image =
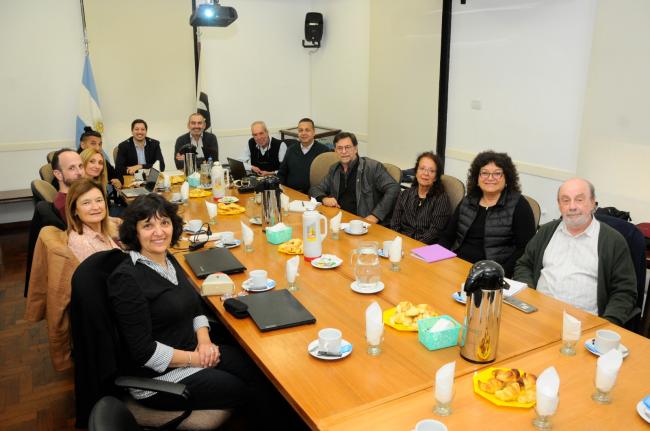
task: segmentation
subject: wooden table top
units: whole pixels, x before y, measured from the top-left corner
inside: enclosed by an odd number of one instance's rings
[[[451,294],[459,288],[472,265],[456,258],[431,264],[427,264],[410,256],[408,251],[423,244],[403,236],[405,255],[399,272],[391,272],[388,260],[381,259],[382,279],[386,287],[381,293],[370,295],[357,294],[349,288],[354,276],[350,259],[351,251],[363,240],[383,241],[392,239],[398,234],[379,225],[373,225],[365,236],[350,236],[341,231],[339,240],[332,240],[330,235],[323,243],[323,252],[337,255],[344,260],[339,268],[327,270],[318,269],[301,260],[298,283],[301,289],[293,294],[317,319],[316,324],[261,333],[250,319],[238,320],[225,312],[219,297],[208,297],[218,316],[308,424],[316,430],[341,418],[395,403],[424,391],[430,391],[438,367],[456,359],[456,374],[459,378],[485,366],[471,363],[460,358],[459,346],[430,352],[419,343],[416,332],[400,332],[388,327],[384,331],[383,353],[375,358],[366,353],[365,328],[365,310],[372,301],[377,301],[383,311],[403,300],[430,304],[439,314],[447,314],[462,323],[465,307],[451,300]],[[528,315],[504,304],[497,361],[504,361],[531,351],[538,351],[560,340],[563,308],[581,319],[584,331],[603,325],[606,321],[528,289],[517,296],[539,308],[539,312]],[[250,225],[255,234],[254,252],[246,254],[242,246],[230,250],[249,269],[266,269],[279,288],[286,287],[285,262],[291,257],[278,252],[277,247],[268,243],[259,226]],[[343,360],[323,361],[310,357],[306,346],[317,337],[317,331],[325,327],[335,327],[342,330],[344,338],[354,344],[353,353]],[[233,231],[236,238],[241,238],[241,221],[248,222],[249,217],[246,213],[234,216],[219,215],[213,231]],[[179,210],[184,219],[208,219],[203,198],[192,198]],[[300,238],[302,234],[301,213],[290,213],[283,221],[293,228],[293,238]],[[176,255],[189,277],[198,288],[201,282],[191,272],[181,252]],[[238,292],[247,277],[245,273],[231,276]],[[322,206],[317,209],[329,219],[339,210]],[[287,189],[291,199],[305,199],[304,195]],[[242,207],[252,194],[239,195]],[[344,212],[343,222],[358,218]]]
[[[557,412],[552,418],[553,430],[642,430],[650,427],[636,412],[636,404],[650,393],[650,369],[647,365],[647,360],[650,355],[650,344],[647,339],[617,326],[609,324],[603,327],[621,333],[623,344],[630,349],[630,354],[624,361],[612,394],[613,402],[608,405],[597,404],[590,398],[593,392],[597,357],[588,352],[583,346],[584,342],[594,336],[595,330],[585,331],[573,357],[564,356],[559,353],[559,342],[513,358],[497,362],[494,366],[522,369],[538,375],[547,367],[554,366],[560,377],[559,404]],[[535,416],[534,408],[522,409],[496,406],[474,393],[471,374],[455,379],[455,395],[452,405],[453,412],[450,416],[442,418],[435,415],[432,410],[435,404],[433,387],[429,387],[394,401],[359,412],[331,417],[321,423],[322,429],[333,430],[352,430],[367,429],[384,430],[410,429],[419,421],[426,418],[436,419],[446,424],[450,430],[480,429],[485,430],[514,430],[533,429],[531,422]]]

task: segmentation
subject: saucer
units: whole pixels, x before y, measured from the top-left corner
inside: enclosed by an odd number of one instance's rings
[[[601,356],[601,353],[596,349],[595,342],[595,338],[591,338],[587,340],[586,340],[584,345],[587,350],[591,353],[597,356]],[[623,358],[626,358],[629,354],[629,349],[621,343],[618,348],[620,353],[621,353]]]
[[[262,222],[260,217],[249,218],[249,223],[255,225],[262,225]]]
[[[318,348],[319,340],[317,339],[309,343],[308,348],[308,353],[312,356],[316,358],[329,361],[342,359],[348,356],[352,353],[352,344],[343,338],[341,341],[341,357],[331,356],[324,356],[318,354]]]
[[[214,244],[218,247],[225,248],[231,249],[229,248],[234,248],[240,245],[242,240],[234,239],[233,242],[227,243],[227,245],[219,241]]]
[[[342,264],[343,260],[338,257],[334,255],[328,254],[323,254],[322,256],[311,261],[311,265],[317,268],[322,269],[332,269],[337,267]]]
[[[362,231],[357,233],[350,231],[349,226],[349,225],[344,228],[343,229],[344,232],[350,235],[354,235],[357,236],[366,234],[368,231],[368,227],[366,226],[365,225]]]
[[[645,420],[646,422],[650,423],[650,410],[647,409],[644,404],[643,400],[640,400],[636,406],[637,413],[641,416],[641,418]]]
[[[452,294],[452,298],[457,302],[462,304],[466,304],[466,295],[465,297],[460,293],[462,292],[458,291]]]
[[[383,252],[385,251],[381,248],[377,250],[377,253],[380,257],[385,258],[389,258],[389,256],[388,252]],[[403,250],[402,253],[402,257],[405,255]]]
[[[371,289],[360,289],[356,281],[355,281],[351,283],[351,289],[356,292],[358,293],[365,294],[373,294],[382,291],[385,287],[383,282],[380,281],[376,283],[375,287]]]
[[[235,203],[239,201],[239,198],[238,198],[234,196],[226,196],[219,199],[220,204],[221,203],[225,203],[227,204],[231,203]]]
[[[250,292],[262,292],[267,291],[272,289],[276,286],[276,282],[272,279],[268,278],[266,287],[261,289],[253,288],[250,285],[250,278],[249,278],[242,283],[242,288],[247,291]]]

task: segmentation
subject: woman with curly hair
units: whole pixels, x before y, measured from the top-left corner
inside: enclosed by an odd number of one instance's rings
[[[441,231],[444,229],[451,214],[451,204],[442,184],[439,179],[441,174],[440,170],[441,166],[439,158],[431,152],[426,152],[418,155],[415,166],[415,179],[411,187],[402,191],[398,197],[391,221],[391,229],[427,244],[432,244],[437,242]]]
[[[189,281],[180,265],[167,250],[177,242],[182,233],[183,220],[177,213],[178,206],[153,193],[136,199],[127,207],[119,231],[120,239],[131,257],[117,267],[108,279],[107,292],[121,337],[124,342],[130,360],[128,373],[169,382],[179,382],[186,385],[191,395],[188,403],[193,410],[216,409],[232,409],[243,412],[252,423],[249,429],[257,429],[271,422],[274,412],[273,389],[252,361],[239,347],[220,343],[214,336],[203,310],[199,294]],[[131,394],[143,404],[156,409],[175,410],[179,409],[177,397],[157,392],[132,389]]]
[[[526,199],[522,196],[517,171],[510,157],[505,153],[499,153],[492,151],[485,151],[477,155],[473,161],[468,172],[467,185],[467,194],[456,209],[439,243],[455,252],[459,257],[473,263],[485,259],[494,260],[502,265],[507,276],[512,276],[517,259],[522,255],[526,245],[535,233],[535,224],[532,210]]]

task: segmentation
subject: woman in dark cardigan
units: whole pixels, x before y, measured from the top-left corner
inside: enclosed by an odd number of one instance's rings
[[[456,252],[459,257],[473,263],[485,259],[494,260],[503,266],[506,276],[511,277],[517,260],[523,253],[526,245],[535,233],[535,224],[532,209],[521,192],[517,170],[507,153],[497,153],[493,151],[485,151],[477,155],[473,161],[468,172],[467,185],[467,194],[456,209],[441,239],[440,244]]]
[[[451,207],[449,199],[440,180],[439,166],[441,166],[439,158],[431,152],[425,152],[418,156],[415,166],[415,180],[410,188],[402,191],[398,197],[391,221],[391,229],[427,244],[432,244],[437,242],[441,231],[445,228],[451,213]]]
[[[247,411],[249,419],[257,424],[269,423],[274,414],[269,402],[274,396],[272,389],[262,374],[240,348],[212,342],[208,320],[202,310],[200,297],[184,274],[182,268],[166,250],[178,240],[182,232],[182,220],[177,214],[177,206],[154,194],[138,197],[124,212],[124,220],[120,227],[120,238],[131,256],[117,267],[108,280],[108,294],[121,335],[131,360],[131,373],[186,385],[191,394],[190,403],[194,409],[231,409]],[[158,409],[178,410],[178,399],[170,395],[132,389],[131,394],[142,403]]]

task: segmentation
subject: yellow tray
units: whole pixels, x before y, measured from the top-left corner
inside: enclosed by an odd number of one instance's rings
[[[400,324],[391,323],[390,319],[396,312],[396,307],[388,309],[383,312],[383,322],[387,325],[394,328],[400,331],[404,331],[417,332],[418,328],[417,322],[413,325],[409,326]]]
[[[507,368],[490,367],[473,374],[473,382],[474,392],[496,405],[501,406],[520,408],[531,408],[537,403],[534,401],[527,403],[521,403],[514,401],[505,401],[501,400],[494,395],[483,391],[479,387],[479,380],[486,382],[493,376],[492,371],[499,369],[509,369]],[[520,369],[518,369],[521,375],[525,372]]]
[[[190,190],[189,195],[190,198],[198,198],[207,197],[212,195],[212,192],[209,190],[204,190],[196,188]]]

